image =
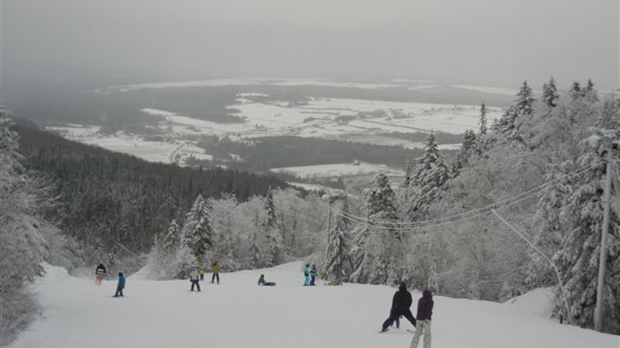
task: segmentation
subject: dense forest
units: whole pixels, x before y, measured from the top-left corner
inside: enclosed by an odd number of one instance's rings
[[[189,208],[199,193],[205,197],[219,197],[225,194],[230,194],[240,201],[245,201],[255,195],[265,195],[269,188],[286,187],[284,182],[272,177],[258,175],[240,171],[216,168],[204,169],[181,168],[174,165],[150,163],[131,156],[112,152],[103,149],[66,140],[57,135],[32,128],[19,126],[19,149],[24,158],[24,167],[45,175],[54,186],[55,194],[58,198],[59,207],[50,218],[59,222],[59,226],[64,232],[90,248],[111,251],[117,249],[118,243],[136,253],[145,252],[150,248],[154,234],[166,229],[170,221]]]

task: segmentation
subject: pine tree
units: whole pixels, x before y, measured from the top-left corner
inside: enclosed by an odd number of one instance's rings
[[[588,79],[586,86],[581,90],[581,96],[590,102],[596,102],[599,100],[598,95],[598,93],[594,87],[594,85],[591,79]]]
[[[269,190],[265,200],[265,208],[267,215],[267,219],[264,221],[263,228],[265,236],[266,246],[266,250],[263,250],[264,256],[264,265],[268,267],[274,266],[280,263],[282,257],[281,253],[283,245],[282,240],[282,236],[279,228],[276,210],[273,201],[273,195],[271,190]]]
[[[517,124],[516,122],[519,115],[514,106],[510,106],[499,119],[494,125],[494,130],[504,135],[509,139],[513,139],[517,133]]]
[[[427,143],[425,147],[425,152],[414,171],[408,194],[409,200],[407,212],[411,221],[420,221],[427,217],[429,206],[438,199],[445,183],[450,179],[450,171],[445,162],[442,155],[437,146],[434,135],[432,133],[427,139]]]
[[[485,135],[487,132],[487,118],[486,116],[487,112],[486,107],[484,103],[481,104],[479,123],[479,135]]]
[[[402,264],[404,256],[402,233],[394,226],[398,219],[398,214],[395,204],[395,195],[391,188],[388,178],[384,173],[378,173],[373,181],[371,188],[364,191],[365,210],[368,220],[376,223],[377,225],[361,227],[357,232],[356,243],[354,254],[358,262],[357,268],[350,278],[354,282],[378,284],[390,284],[399,282],[402,275]]]
[[[604,129],[612,130],[616,129],[620,133],[620,98],[615,100],[609,99],[604,102],[599,119],[597,121],[597,127]],[[620,137],[620,134],[616,135]]]
[[[519,115],[531,115],[533,111],[533,107],[535,100],[533,96],[533,92],[531,88],[527,85],[527,81],[524,81],[518,93],[517,94],[517,98],[515,102],[515,112]]]
[[[566,290],[571,313],[577,324],[583,327],[592,327],[596,299],[602,225],[603,221],[604,202],[603,197],[606,166],[604,159],[607,155],[606,150],[601,147],[595,150],[586,149],[577,162],[580,168],[587,168],[586,174],[577,180],[568,199],[568,204],[563,207],[560,214],[569,217],[572,230],[553,259],[562,275]],[[620,288],[617,283],[620,278],[620,208],[613,204],[610,210],[610,220],[607,250],[607,266],[605,282],[605,298],[603,320],[605,332],[620,333]],[[614,157],[615,174],[619,172],[617,162],[620,158],[617,153]],[[562,306],[558,306],[555,311],[564,313]],[[588,148],[587,141],[583,141],[584,147]]]
[[[543,92],[542,99],[544,103],[547,107],[551,109],[556,107],[559,96],[554,78],[552,76],[547,84],[546,82],[543,86]]]
[[[349,245],[348,234],[350,233],[351,223],[346,216],[348,213],[348,203],[346,197],[343,200],[341,211],[343,213],[336,216],[333,226],[329,232],[327,244],[327,250],[322,267],[322,273],[323,279],[328,279],[332,277],[338,280],[346,280],[348,273],[347,264],[351,264],[351,257],[349,253]]]
[[[183,227],[182,236],[182,243],[189,248],[193,257],[192,262],[198,265],[205,265],[214,244],[214,233],[211,224],[209,214],[209,208],[202,195],[199,195],[195,201],[191,209],[187,214],[185,223]]]
[[[407,159],[405,169],[405,176],[403,184],[403,187],[406,188],[409,186],[411,178],[411,170],[410,163],[409,159]]]
[[[581,88],[580,84],[578,81],[574,81],[569,92],[570,95],[573,100],[575,100],[579,99],[582,95],[583,94]]]
[[[473,130],[466,130],[464,134],[463,141],[460,151],[453,163],[452,170],[453,176],[458,175],[459,171],[466,165],[476,146],[477,138]]]

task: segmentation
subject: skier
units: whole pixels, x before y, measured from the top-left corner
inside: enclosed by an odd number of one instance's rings
[[[96,284],[101,285],[103,279],[107,276],[107,272],[106,267],[102,264],[104,263],[100,263],[96,268],[95,273],[96,277],[95,282],[96,280]]]
[[[198,271],[200,278],[201,281],[204,281],[204,276],[206,272],[204,268],[202,266]]]
[[[121,272],[119,273],[118,274],[119,279],[118,277],[117,289],[115,294],[114,297],[124,297],[123,290],[125,286],[125,281],[126,281],[123,273]]]
[[[432,298],[432,292],[428,289],[423,291],[423,296],[419,299],[418,303],[417,314],[417,319],[420,324],[419,328],[416,331],[411,343],[410,348],[417,348],[419,341],[421,335],[424,334],[424,339],[423,348],[431,348],[431,319],[434,302]]]
[[[221,268],[217,261],[214,261],[212,265],[211,266],[211,270],[213,274],[212,277],[211,283],[214,283],[214,280],[217,279],[217,284],[219,284],[220,279],[219,275]]]
[[[311,270],[310,269],[310,274],[311,278],[309,286],[315,286],[315,282],[317,275],[318,271],[316,267],[317,266],[313,264]]]
[[[411,313],[410,309],[412,302],[412,298],[410,292],[406,288],[406,283],[401,282],[399,289],[393,296],[392,306],[389,318],[383,323],[382,328],[380,332],[384,332],[388,331],[388,327],[398,318],[402,315],[411,322],[414,327],[416,327],[416,320]]]
[[[191,272],[190,270],[189,278],[191,283],[191,287],[190,291],[194,292],[194,288],[195,286],[197,287],[197,291],[200,292],[199,277],[199,276],[198,272],[196,268],[192,268]]]
[[[306,264],[304,270],[304,286],[308,286],[310,283],[310,265],[308,264]]]
[[[264,274],[261,274],[260,278],[259,276],[258,285],[261,286],[274,286],[277,284],[274,282],[267,282],[264,277]]]

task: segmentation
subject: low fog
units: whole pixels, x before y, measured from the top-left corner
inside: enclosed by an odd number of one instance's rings
[[[4,88],[23,81],[87,81],[104,84],[115,76],[134,81],[175,80],[223,77],[297,77],[354,78],[422,78],[451,83],[466,83],[496,86],[515,86],[525,78],[539,86],[552,75],[563,85],[591,77],[601,89],[618,88],[618,2],[614,0],[228,0],[104,0],[3,0],[2,5],[2,56]]]

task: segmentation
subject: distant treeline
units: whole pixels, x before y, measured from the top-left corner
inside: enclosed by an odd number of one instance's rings
[[[266,171],[272,168],[342,163],[349,163],[355,160],[387,165],[396,168],[403,168],[408,159],[413,159],[423,155],[423,149],[406,149],[399,146],[384,146],[318,138],[307,138],[291,136],[265,137],[253,139],[252,143],[235,142],[227,138],[219,139],[215,136],[206,136],[197,144],[215,157],[225,159],[232,154],[240,156],[244,162],[236,162],[231,158],[225,164],[233,168],[255,171]]]
[[[239,201],[244,201],[255,195],[265,195],[269,188],[288,187],[285,182],[273,177],[254,174],[237,170],[181,168],[175,165],[150,163],[129,155],[116,153],[100,148],[66,140],[55,134],[23,126],[15,126],[20,135],[20,151],[25,157],[26,168],[45,174],[54,184],[61,208],[52,219],[60,222],[60,228],[81,242],[107,251],[119,243],[137,253],[148,251],[151,245],[153,235],[167,228],[173,218],[181,218],[200,193],[205,197],[219,197],[226,193],[234,194]]]

